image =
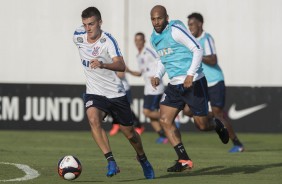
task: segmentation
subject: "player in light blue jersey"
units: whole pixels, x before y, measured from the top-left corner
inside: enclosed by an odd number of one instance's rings
[[[194,37],[198,40],[202,47],[204,51],[204,55],[202,61],[203,73],[204,71],[208,84],[208,93],[209,99],[211,106],[212,114],[216,117],[220,117],[227,128],[229,133],[230,138],[234,145],[229,152],[241,152],[245,150],[242,144],[239,140],[234,131],[231,124],[228,120],[224,112],[225,98],[225,88],[223,72],[219,66],[218,63],[215,46],[214,41],[211,35],[203,30],[203,26],[204,20],[202,15],[198,13],[193,13],[188,16],[188,26],[190,30]]]
[[[188,168],[192,168],[193,164],[185,149],[181,139],[181,135],[174,122],[175,118],[178,114],[185,107],[186,103],[192,111],[196,127],[203,131],[215,130],[224,144],[228,144],[229,138],[228,132],[219,119],[213,119],[208,117],[208,107],[207,82],[201,67],[203,51],[199,43],[189,32],[183,23],[177,20],[169,21],[169,19],[165,7],[158,5],[151,9],[151,21],[154,28],[151,38],[151,43],[154,48],[160,57],[158,64],[156,75],[151,80],[152,86],[157,88],[160,80],[166,71],[170,80],[168,86],[165,91],[160,103],[160,122],[171,144],[174,148],[178,157],[176,164],[166,170],[169,172],[180,172]]]

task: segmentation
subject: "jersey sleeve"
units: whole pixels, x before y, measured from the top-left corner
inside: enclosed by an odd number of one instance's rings
[[[83,36],[86,32],[83,26],[79,26],[81,27],[78,27],[75,31],[73,35],[73,41],[76,46],[77,46],[81,43],[83,42],[82,34]]]
[[[210,55],[215,55],[216,53],[216,51],[214,41],[212,37],[210,36],[208,36],[204,43],[204,48],[205,54],[204,54],[205,56]]]
[[[115,57],[122,56],[122,54],[119,47],[117,42],[114,37],[110,34],[109,33],[105,33],[106,37],[107,35],[108,43],[108,52],[111,58]]]
[[[179,24],[175,24],[173,25],[172,26],[172,31],[171,33],[174,40],[179,43],[182,44],[188,48],[193,54],[192,64],[191,65],[187,72],[187,75],[191,75],[194,76],[198,70],[201,65],[202,58],[203,54],[203,50],[199,43],[183,25]]]

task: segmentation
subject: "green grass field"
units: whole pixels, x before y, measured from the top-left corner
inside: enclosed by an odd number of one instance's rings
[[[58,184],[71,183],[60,178],[57,173],[57,163],[60,158],[65,155],[76,155],[82,163],[83,169],[81,176],[77,179],[70,182],[79,184],[98,183],[159,183],[164,184],[179,183],[186,183],[195,184],[199,183],[234,184],[242,183],[255,184],[259,184],[282,183],[282,134],[239,134],[240,138],[245,145],[246,151],[242,153],[227,153],[232,146],[230,142],[227,146],[222,144],[215,133],[204,133],[200,132],[194,133],[186,132],[182,132],[183,141],[189,154],[193,161],[195,166],[192,170],[181,173],[167,173],[166,168],[172,165],[176,155],[170,144],[162,145],[155,144],[156,134],[147,132],[142,135],[144,145],[147,155],[155,170],[156,179],[152,180],[148,180],[144,179],[141,167],[135,159],[135,153],[125,138],[120,134],[110,138],[111,146],[117,162],[121,170],[121,173],[111,178],[105,177],[106,169],[106,161],[103,155],[92,140],[90,132],[18,131],[0,131],[0,162],[25,164],[38,171],[40,176],[31,180],[23,181],[5,182],[6,183]],[[4,183],[5,180],[23,177],[24,172],[12,165],[1,164],[0,171],[0,183]]]

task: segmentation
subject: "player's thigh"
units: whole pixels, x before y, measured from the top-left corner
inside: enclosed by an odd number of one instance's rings
[[[173,123],[175,118],[179,112],[180,110],[174,107],[172,107],[164,105],[161,104],[160,107],[160,123],[165,124],[169,124]]]
[[[91,126],[95,126],[96,127],[101,126],[101,121],[102,123],[103,117],[107,114],[101,110],[95,107],[90,107],[88,108],[87,108],[86,112],[88,119],[89,122]]]

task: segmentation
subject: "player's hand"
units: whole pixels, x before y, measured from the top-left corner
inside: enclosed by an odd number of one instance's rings
[[[152,77],[151,80],[151,84],[154,89],[156,89],[156,88],[159,84],[160,83],[160,79],[156,77]]]
[[[102,68],[103,68],[103,63],[100,61],[96,59],[90,61],[90,65],[91,69]]]
[[[193,78],[194,76],[189,75],[185,78],[184,85],[183,83],[184,88],[189,88],[193,86]]]

